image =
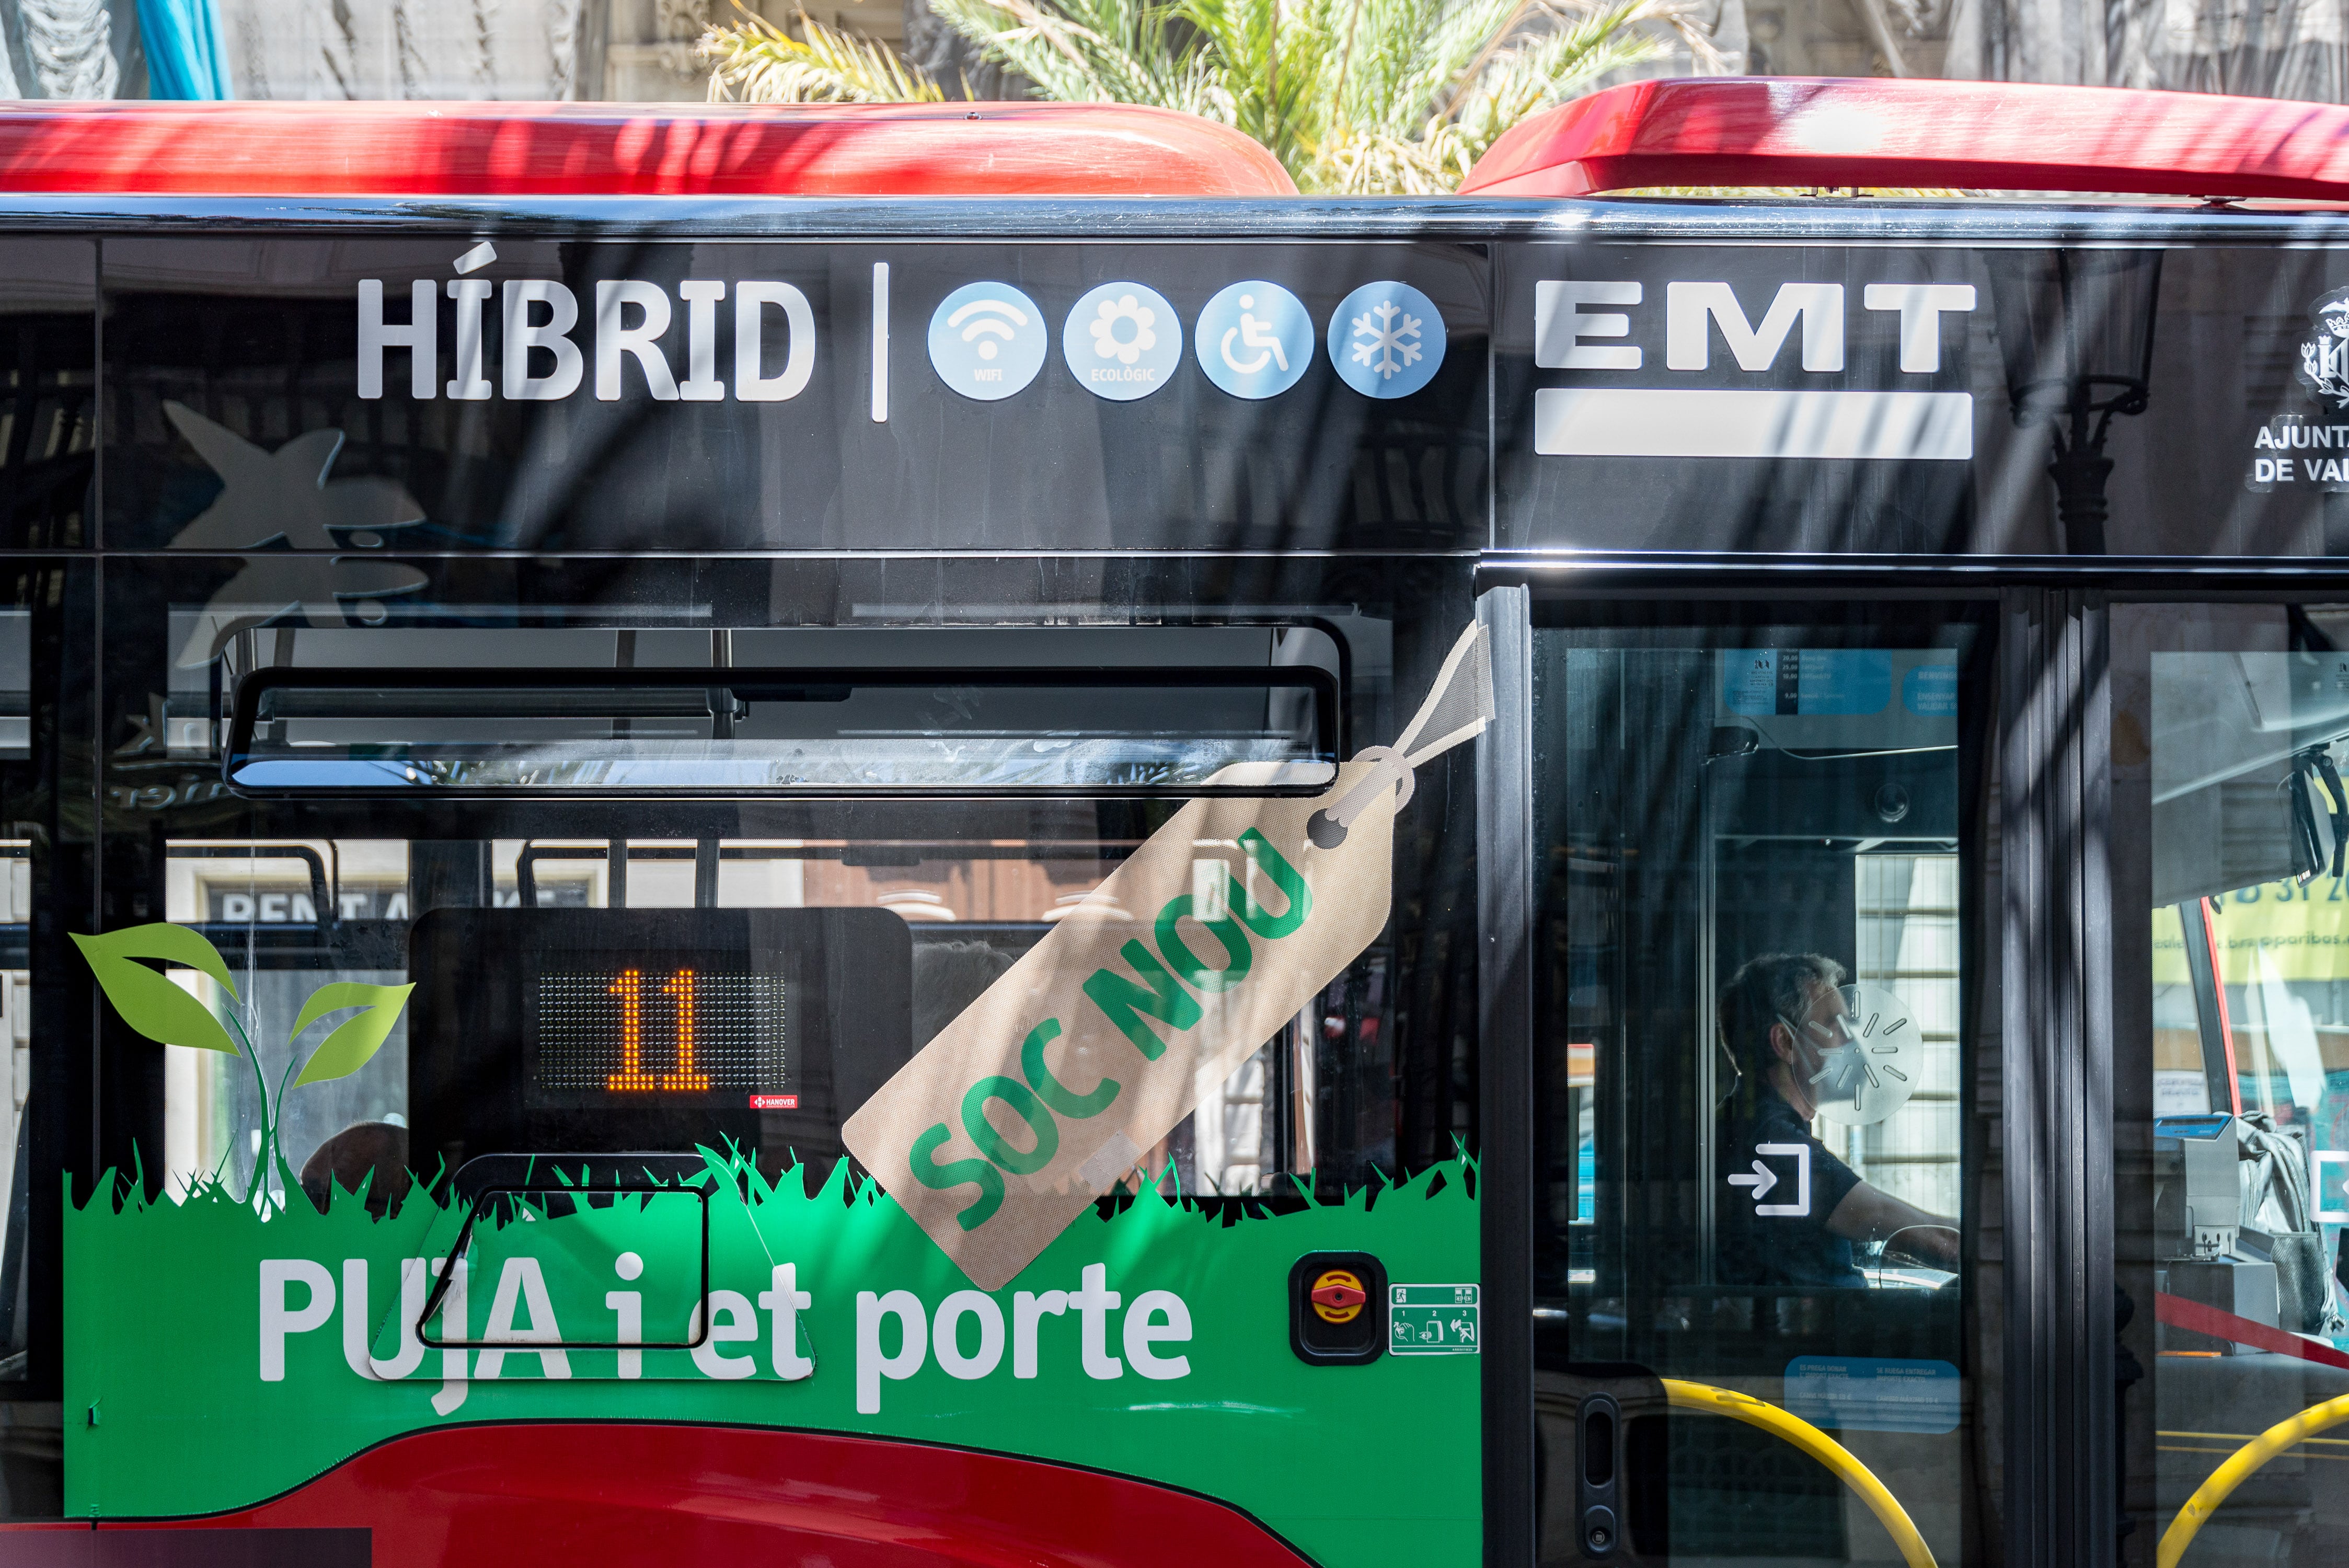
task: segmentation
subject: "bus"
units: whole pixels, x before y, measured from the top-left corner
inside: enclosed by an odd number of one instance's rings
[[[2322,105],[1994,83],[1713,78],[1633,83],[1542,113],[1497,141],[1454,198],[1306,200],[1254,142],[1198,119],[1121,106],[22,106],[0,112],[0,996],[8,1155],[0,1168],[0,1563],[92,1565],[1196,1564],[2294,1564],[2349,1552],[2349,111]]]

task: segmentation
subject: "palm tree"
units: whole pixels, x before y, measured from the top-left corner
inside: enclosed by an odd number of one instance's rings
[[[1702,68],[1719,59],[1677,0],[929,0],[930,6],[991,60],[1024,77],[1040,97],[1059,101],[1142,103],[1184,110],[1233,126],[1269,148],[1304,191],[1337,194],[1438,194],[1453,191],[1490,142],[1521,119],[1586,89],[1609,74],[1662,57],[1675,34]],[[711,29],[699,46],[712,67],[712,99],[773,102],[935,100],[945,97],[940,85],[881,46],[841,33],[801,15],[798,36],[746,13],[736,26]]]
[[[700,56],[714,64],[709,95],[711,100],[779,103],[941,102],[946,95],[927,74],[904,61],[885,46],[824,26],[801,13],[802,37],[797,37],[754,14],[743,11],[743,20],[730,27],[712,26],[698,46]]]

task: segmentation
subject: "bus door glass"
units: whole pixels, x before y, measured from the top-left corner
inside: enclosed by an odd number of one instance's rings
[[[1975,1065],[1986,1006],[1971,933],[1980,918],[1987,633],[1982,619],[1925,603],[1886,612],[1613,609],[1535,600],[1532,634],[1535,891],[1535,1340],[1541,1560],[1865,1562],[1979,1561],[1988,1455],[1980,1390],[1995,1382],[1996,1344],[1979,1324],[1988,1102]],[[1603,1391],[1620,1416],[1594,1423],[1586,1412]]]
[[[2116,1268],[2125,1310],[2122,1435],[2136,1528],[2159,1540],[2161,1563],[2189,1565],[2331,1561],[2349,1547],[2349,1501],[2333,1473],[2349,1449],[2349,897],[2343,855],[2349,835],[2349,606],[2315,603],[2133,605],[2115,609],[2113,699]]]

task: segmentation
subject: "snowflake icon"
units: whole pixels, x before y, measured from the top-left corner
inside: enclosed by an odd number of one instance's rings
[[[1345,296],[1329,317],[1326,340],[1329,361],[1345,385],[1362,396],[1384,401],[1412,397],[1428,387],[1445,360],[1448,343],[1447,324],[1433,299],[1406,282],[1389,279],[1362,284]]]
[[[1421,338],[1423,323],[1392,300],[1383,300],[1352,320],[1352,355],[1356,361],[1382,377],[1391,378],[1422,358]]]

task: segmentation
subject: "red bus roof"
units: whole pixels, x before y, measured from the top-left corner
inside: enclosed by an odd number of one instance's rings
[[[442,102],[164,104],[160,103],[15,103],[0,110],[0,191],[55,194],[336,196],[589,195],[818,196],[1294,196],[1296,188],[1273,155],[1237,130],[1172,110],[1127,105],[985,104],[701,106]]]
[[[1776,77],[1659,79],[1614,88],[1559,107],[1522,123],[1493,144],[1462,186],[1464,195],[1561,197],[1654,186],[1907,187],[2336,201],[2349,200],[2349,108],[2322,104],[2200,94],[1970,81]]]

